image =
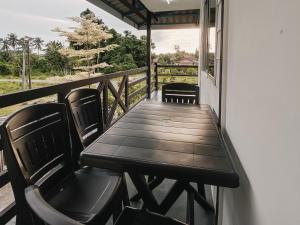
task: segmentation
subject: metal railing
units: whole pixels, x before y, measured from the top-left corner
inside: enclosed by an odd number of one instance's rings
[[[192,77],[197,78],[198,76],[198,66],[196,65],[164,65],[155,63],[154,66],[154,82],[155,90],[158,91],[159,89],[159,84],[164,84],[169,83],[171,82],[160,82],[159,79],[161,77],[178,77],[176,78],[182,77],[180,78],[187,77]],[[165,73],[166,69],[176,70],[176,72],[171,71],[170,73]],[[195,71],[191,71],[194,73],[190,73],[189,74],[188,69],[196,69]],[[181,82],[183,82],[181,78]],[[197,82],[194,83],[197,84]]]
[[[146,82],[147,78],[145,74],[148,68],[149,67],[143,67],[141,68],[118,72],[80,80],[39,88],[4,95],[0,96],[0,109],[3,108],[35,100],[53,95],[57,96],[55,101],[63,103],[66,95],[72,90],[78,88],[95,86],[100,92],[103,104],[103,109],[104,123],[106,128],[110,127],[115,122],[124,114],[147,96],[146,89],[147,91],[147,86]],[[1,136],[0,139],[0,189],[10,182],[9,180],[8,173],[5,167],[1,141]],[[0,224],[5,224],[15,216],[15,203],[13,202],[0,212]]]

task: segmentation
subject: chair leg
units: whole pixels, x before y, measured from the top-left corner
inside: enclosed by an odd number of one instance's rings
[[[123,175],[122,182],[122,199],[124,207],[129,206],[130,206],[130,203],[128,190],[126,180],[125,175]]]
[[[115,224],[119,216],[122,212],[122,204],[120,201],[120,203],[116,205],[114,210],[113,213],[113,221]]]

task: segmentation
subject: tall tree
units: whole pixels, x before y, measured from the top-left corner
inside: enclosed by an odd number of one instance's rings
[[[93,18],[91,19],[87,19],[79,17],[72,17],[71,20],[79,25],[76,27],[70,27],[70,31],[61,30],[60,28],[55,28],[54,31],[60,33],[60,35],[66,37],[67,39],[75,48],[69,48],[60,50],[61,54],[69,58],[77,58],[80,63],[81,64],[74,68],[74,69],[85,73],[89,76],[95,73],[96,68],[103,68],[111,66],[105,62],[99,63],[95,63],[97,55],[101,52],[106,52],[114,49],[117,45],[113,44],[102,47],[98,47],[98,43],[102,41],[110,39],[112,35],[105,31],[103,25],[95,22]],[[76,46],[84,47],[84,49],[76,49]]]
[[[60,51],[63,47],[63,45],[61,42],[57,41],[51,41],[46,44],[45,54],[45,58],[48,62],[51,70],[63,72],[65,73],[68,68],[69,62],[67,58],[60,54],[59,49]]]
[[[43,40],[39,37],[35,38],[33,40],[33,46],[37,49],[38,53],[38,57],[40,52],[40,51],[42,48],[44,41],[45,40]]]

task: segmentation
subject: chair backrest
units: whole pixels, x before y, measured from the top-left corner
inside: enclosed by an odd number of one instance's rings
[[[66,97],[65,101],[70,119],[70,124],[73,144],[77,146],[81,146],[78,153],[76,157],[78,158],[81,151],[90,144],[103,133],[103,117],[101,104],[100,93],[97,89],[78,89],[69,93]]]
[[[47,104],[41,104],[30,106],[20,110],[8,117],[1,127],[1,132],[4,149],[4,154],[16,202],[17,216],[17,220],[21,220],[23,225],[28,223],[24,221],[30,221],[31,217],[25,200],[24,189],[31,184],[36,184],[43,190],[47,192],[59,182],[72,173],[71,145],[66,108],[64,104],[52,103]]]
[[[165,102],[178,103],[195,104],[199,104],[199,86],[191,84],[183,83],[171,83],[162,86],[162,101]]]

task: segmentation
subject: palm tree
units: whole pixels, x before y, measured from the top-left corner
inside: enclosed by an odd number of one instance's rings
[[[2,51],[8,52],[9,50],[9,45],[10,47],[9,42],[7,39],[1,39],[1,45],[2,43],[1,50]]]
[[[18,43],[18,38],[16,34],[14,33],[10,33],[11,34],[8,34],[7,38],[9,45],[13,48],[14,52]]]
[[[42,48],[44,42],[45,41],[40,38],[41,37],[36,37],[38,38],[33,39],[33,46],[37,49],[38,53],[39,56],[39,53]]]
[[[62,48],[63,46],[63,44],[61,42],[57,41],[51,41],[46,44],[47,50],[48,51],[56,51]]]

